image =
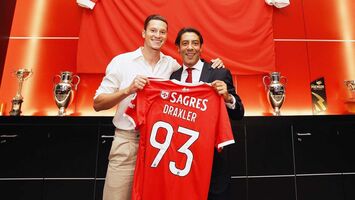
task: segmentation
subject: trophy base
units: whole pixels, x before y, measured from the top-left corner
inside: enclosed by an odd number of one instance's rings
[[[355,97],[354,99],[350,99],[346,101],[345,102],[345,106],[348,112],[351,113],[355,113]]]
[[[58,112],[58,116],[66,116],[65,108],[64,107],[60,107]]]
[[[12,102],[12,108],[10,112],[9,111],[10,116],[20,116],[21,112],[22,114],[21,110],[21,106],[23,101],[22,99],[13,99]]]
[[[281,115],[280,110],[277,106],[276,108],[275,106],[273,114],[275,116],[280,116]]]
[[[23,113],[19,110],[11,110],[9,113],[10,116],[20,116],[21,113]]]

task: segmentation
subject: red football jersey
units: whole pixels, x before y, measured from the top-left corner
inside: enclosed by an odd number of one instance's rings
[[[185,84],[175,81],[153,79],[147,84],[142,91],[138,92],[126,111],[126,115],[136,124],[136,128],[140,130],[140,140],[134,177],[132,196],[132,200],[200,200],[207,199],[211,175],[214,147],[219,148],[234,143],[231,127],[225,104],[222,97],[209,85],[204,83],[194,84]]]

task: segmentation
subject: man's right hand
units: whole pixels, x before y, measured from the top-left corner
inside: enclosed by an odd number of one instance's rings
[[[128,88],[127,87],[126,94],[128,94],[129,95],[135,93],[139,90],[143,89],[145,85],[149,82],[148,78],[145,76],[137,75],[139,76],[136,76]]]

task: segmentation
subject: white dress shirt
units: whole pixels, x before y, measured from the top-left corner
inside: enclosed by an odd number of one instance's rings
[[[204,64],[200,59],[195,65],[190,68],[193,68],[192,73],[192,83],[196,83],[199,82],[203,67]],[[187,70],[185,69],[189,68],[184,65],[183,66],[183,70],[181,76],[181,82],[185,82],[187,78],[188,74]],[[232,99],[232,103],[225,103],[227,107],[231,109],[235,109],[235,107],[236,101],[234,96],[232,95],[231,94]]]
[[[103,93],[112,93],[116,92],[121,89],[127,88],[132,82],[137,75],[143,75],[149,77],[162,78],[169,79],[172,73],[180,68],[180,66],[176,60],[169,56],[167,56],[160,52],[160,59],[157,64],[153,68],[145,61],[140,47],[137,50],[123,54],[121,54],[113,58],[107,67],[105,76],[96,92],[94,99],[99,95]],[[117,108],[115,115],[113,119],[113,123],[116,127],[123,130],[134,130],[135,126],[125,117],[123,115],[134,95],[131,95],[121,101]]]

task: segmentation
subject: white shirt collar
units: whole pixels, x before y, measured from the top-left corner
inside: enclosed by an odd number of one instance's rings
[[[144,57],[143,58],[142,48],[144,47],[140,47],[133,52],[133,57],[134,59],[141,58],[143,59]],[[165,58],[167,56],[161,52],[160,53],[160,59],[158,60],[161,60]]]
[[[204,64],[201,60],[200,58],[197,63],[191,68],[193,68],[199,71],[202,71],[203,65]],[[183,70],[185,71],[187,67],[187,65],[186,67],[183,63]]]

